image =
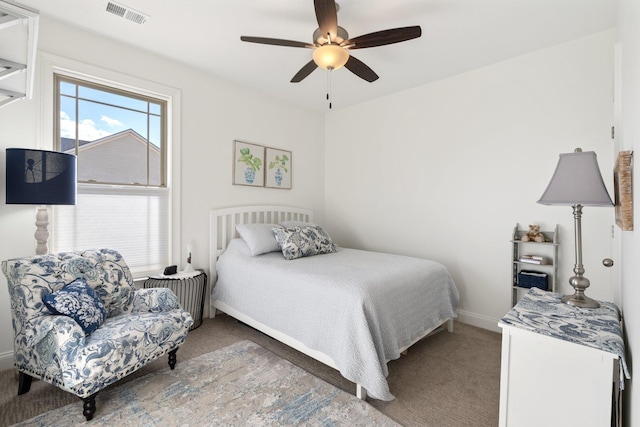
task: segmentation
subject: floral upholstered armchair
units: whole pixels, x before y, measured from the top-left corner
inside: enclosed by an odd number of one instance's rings
[[[90,421],[95,411],[95,396],[99,391],[168,352],[171,370],[176,365],[176,352],[184,342],[193,320],[188,312],[183,310],[172,291],[164,288],[135,289],[131,273],[123,258],[116,250],[99,249],[36,256],[2,261],[2,270],[8,281],[14,332],[14,361],[19,373],[19,395],[29,391],[32,378],[36,377],[72,393],[84,400],[84,416]]]

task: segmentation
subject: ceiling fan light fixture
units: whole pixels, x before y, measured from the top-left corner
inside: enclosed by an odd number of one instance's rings
[[[326,44],[319,47],[314,50],[312,56],[315,63],[320,67],[326,70],[335,70],[340,68],[345,65],[349,58],[349,54],[347,50],[335,44]]]
[[[337,18],[338,5],[332,0],[314,0],[314,7],[318,28],[314,31],[312,43],[266,37],[240,36],[240,41],[279,46],[313,49],[312,59],[299,70],[291,79],[291,83],[298,83],[310,75],[316,68],[320,68],[331,71],[345,66],[348,70],[360,78],[370,83],[376,81],[379,77],[371,68],[355,57],[350,55],[350,50],[368,48],[388,45],[406,41],[421,37],[421,26],[416,26],[393,28],[365,34],[351,39],[346,30],[338,25]]]

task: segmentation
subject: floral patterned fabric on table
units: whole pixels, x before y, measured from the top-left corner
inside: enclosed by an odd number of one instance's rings
[[[181,346],[193,321],[189,313],[181,308],[175,294],[168,289],[135,289],[129,268],[119,252],[109,249],[66,252],[2,261],[2,270],[8,282],[14,329],[14,356],[16,369],[55,385],[80,397],[87,397],[166,353]],[[58,291],[80,278],[92,288],[104,304],[107,319],[96,329],[88,335],[72,317],[52,314],[43,302],[44,297]]]
[[[563,295],[532,288],[501,320],[502,324],[511,325],[541,334],[598,349],[618,355],[620,362],[620,388],[624,389],[624,378],[631,379],[625,357],[625,348],[620,319],[620,314],[616,305],[612,303],[599,301],[601,307],[596,309],[583,309],[566,304],[561,301]]]

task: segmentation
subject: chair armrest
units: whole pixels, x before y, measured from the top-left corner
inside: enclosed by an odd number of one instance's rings
[[[177,309],[182,309],[179,301],[175,294],[171,289],[165,288],[149,288],[145,289],[139,289],[135,291],[132,313],[152,312],[162,312]]]
[[[25,328],[23,336],[27,339],[21,340],[19,335],[14,341],[15,349],[15,359],[25,366],[36,369],[35,374],[42,374],[47,370],[52,374],[64,369],[68,363],[73,361],[78,349],[85,345],[85,334],[81,327],[71,318],[66,315],[44,315],[32,320]],[[39,366],[42,371],[37,371]]]
[[[81,341],[78,345],[83,345],[85,336],[84,332],[78,323],[69,316],[48,314],[49,315],[43,315],[31,320],[28,324],[24,326],[23,334],[26,339],[22,341],[25,347],[33,347],[39,345],[42,340],[52,331],[57,343],[62,345],[69,341]]]

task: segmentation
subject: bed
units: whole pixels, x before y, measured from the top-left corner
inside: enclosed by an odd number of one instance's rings
[[[328,244],[333,245],[324,229],[313,225],[313,212],[306,209],[277,206],[248,206],[213,210],[210,214],[210,271],[212,276],[211,317],[221,311],[296,349],[338,370],[342,376],[356,384],[356,395],[363,400],[367,397],[388,401],[393,399],[386,380],[388,373],[387,362],[396,359],[412,345],[428,335],[446,328],[451,332],[458,302],[458,292],[446,268],[437,262],[417,258],[337,247],[328,253],[289,260],[284,258],[289,254],[280,250],[257,249],[246,230],[252,227],[271,231],[270,224],[287,224],[286,230],[316,230],[328,239]]]

